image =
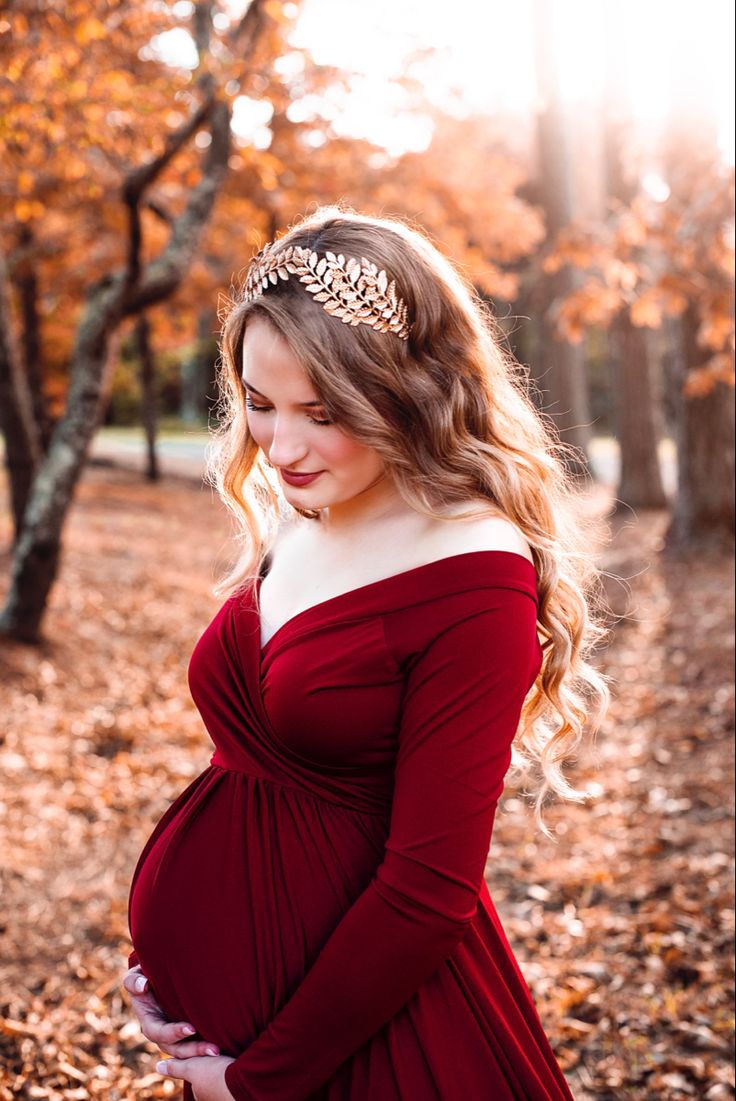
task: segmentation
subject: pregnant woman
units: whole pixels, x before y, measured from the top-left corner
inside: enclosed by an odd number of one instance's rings
[[[575,798],[559,767],[578,744],[586,719],[595,730],[606,708],[609,688],[585,657],[603,631],[593,615],[599,577],[590,558],[589,537],[553,431],[536,412],[522,368],[501,353],[491,318],[460,276],[421,233],[402,224],[329,208],[305,219],[255,257],[225,317],[222,342],[220,421],[209,456],[211,478],[242,527],[243,551],[217,590],[224,602],[193,648],[189,686],[215,748],[209,765],[166,810],[143,849],[133,875],[128,911],[133,949],[124,981],[145,1034],[169,1056],[157,1069],[183,1083],[183,1098],[204,1101],[559,1101],[571,1098],[484,879],[496,809],[510,764],[539,764],[536,822],[547,790]]]

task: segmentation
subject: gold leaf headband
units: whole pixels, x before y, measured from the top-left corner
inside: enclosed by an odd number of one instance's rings
[[[365,259],[346,258],[328,251],[323,255],[295,245],[274,253],[272,243],[266,245],[250,262],[242,297],[246,302],[254,300],[272,285],[295,274],[326,312],[351,325],[366,324],[381,332],[391,332],[404,340],[408,339],[410,328],[407,319],[407,306],[397,295],[395,281],[389,282],[387,274]]]

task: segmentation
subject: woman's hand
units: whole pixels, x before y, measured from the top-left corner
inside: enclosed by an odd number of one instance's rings
[[[211,1057],[220,1055],[218,1046],[203,1040],[186,1040],[187,1036],[193,1035],[197,1030],[187,1022],[169,1022],[152,992],[150,984],[139,965],[129,969],[125,975],[122,984],[132,997],[132,1007],[138,1018],[141,1030],[146,1038],[157,1044],[165,1053],[175,1056],[177,1060],[184,1060],[195,1057],[207,1056]]]
[[[235,1101],[226,1084],[224,1075],[226,1067],[235,1060],[226,1056],[215,1058],[195,1058],[162,1060],[156,1064],[157,1072],[189,1082],[192,1086],[196,1101]]]

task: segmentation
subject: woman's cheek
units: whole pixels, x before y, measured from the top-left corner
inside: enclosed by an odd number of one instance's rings
[[[267,452],[270,445],[270,436],[266,428],[262,423],[260,424],[254,419],[247,417],[247,424],[250,435],[259,448]]]
[[[368,450],[358,443],[347,436],[338,428],[323,428],[323,434],[318,441],[320,453],[332,463],[339,465],[352,465],[364,458]]]

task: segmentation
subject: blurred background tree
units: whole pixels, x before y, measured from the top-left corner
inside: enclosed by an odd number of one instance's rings
[[[533,397],[567,444],[570,469],[588,478],[593,437],[614,432],[620,457],[618,505],[673,510],[667,544],[674,548],[733,537],[734,240],[732,114],[718,92],[728,87],[733,13],[725,3],[705,0],[696,31],[685,7],[527,0],[511,8],[375,3],[370,10],[346,0],[159,0],[103,0],[98,5],[54,0],[42,6],[19,1],[0,13],[0,187],[4,199],[0,238],[0,408],[15,527],[11,580],[0,630],[35,641],[58,566],[64,520],[99,425],[140,424],[147,444],[147,477],[156,479],[159,420],[206,428],[214,397],[218,300],[258,248],[314,203],[341,201],[367,212],[399,214],[422,225],[472,280],[502,321],[510,345],[530,372]],[[677,447],[678,481],[672,501],[665,494],[659,446],[670,435]]]

